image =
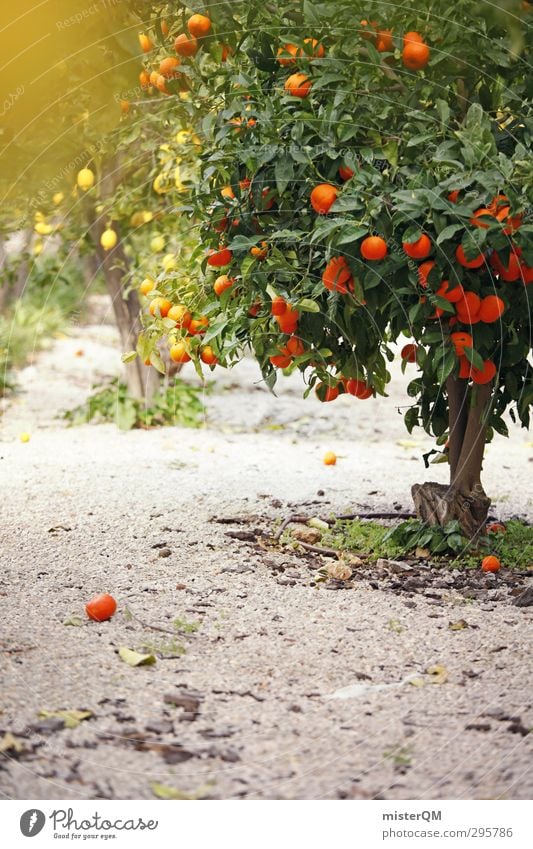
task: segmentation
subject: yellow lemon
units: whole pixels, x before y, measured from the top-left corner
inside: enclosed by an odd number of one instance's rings
[[[163,236],[159,235],[153,237],[150,243],[150,247],[152,252],[156,253],[161,252],[164,250],[166,242]]]
[[[53,232],[53,226],[40,221],[41,222],[36,223],[34,229],[36,233],[43,236],[48,235]]]
[[[162,261],[162,265],[163,269],[167,272],[175,270],[177,267],[177,262],[176,258],[174,254],[168,253],[163,257]]]
[[[100,238],[100,243],[104,250],[108,251],[115,247],[117,243],[117,234],[112,228],[107,228],[102,234]]]
[[[79,170],[77,177],[77,183],[78,187],[85,191],[89,190],[94,184],[95,176],[91,169],[87,168]]]
[[[146,295],[155,288],[155,282],[152,278],[146,277],[142,282],[140,286],[140,292],[144,295]]]
[[[52,200],[55,205],[57,205],[61,204],[64,199],[64,193],[62,192],[57,192],[53,195]]]
[[[26,443],[30,441],[30,434],[26,432],[22,432],[19,437],[19,438],[22,443]]]
[[[32,251],[33,255],[35,256],[39,256],[42,252],[44,246],[42,241],[41,240],[37,240],[34,245]]]

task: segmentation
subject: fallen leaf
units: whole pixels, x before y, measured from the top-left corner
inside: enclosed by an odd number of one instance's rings
[[[65,728],[75,728],[84,720],[89,718],[94,715],[91,711],[71,710],[64,710],[54,711],[42,710],[38,712],[39,717],[46,719],[51,718],[55,718],[63,720]]]
[[[212,789],[212,785],[205,784],[191,793],[186,793],[176,788],[171,787],[155,782],[151,782],[150,788],[156,797],[163,800],[197,800],[205,798]]]
[[[461,619],[456,622],[449,622],[448,626],[449,630],[453,631],[457,631],[469,628],[468,623],[463,619]]]
[[[416,557],[425,558],[429,556],[430,554],[430,550],[426,548],[421,547],[417,547],[415,551],[415,555]]]
[[[142,654],[125,647],[120,647],[118,652],[120,657],[124,662],[133,667],[144,665],[150,665],[156,663],[156,657],[152,654]]]
[[[431,683],[438,684],[442,684],[446,682],[448,678],[448,672],[446,668],[440,665],[433,665],[428,667],[426,671],[431,676]]]
[[[291,536],[295,539],[302,542],[313,545],[320,541],[322,534],[318,529],[302,526],[296,527],[291,530]]]
[[[350,567],[345,564],[341,562],[336,562],[328,565],[326,571],[328,577],[336,580],[345,581],[349,580],[352,574]]]
[[[329,530],[329,525],[325,522],[317,517],[314,517],[309,520],[307,524],[310,527],[317,529],[321,531],[325,531]]]
[[[408,683],[413,686],[416,687],[420,688],[425,686],[425,681],[420,677],[413,677],[408,680]]]
[[[19,740],[13,736],[10,732],[6,732],[3,737],[0,741],[0,753],[3,753],[11,751],[18,753],[22,752],[24,749],[24,744]]]
[[[68,616],[63,622],[63,626],[71,626],[78,627],[83,625],[84,621],[80,617],[76,615]]]
[[[396,441],[396,444],[401,447],[407,450],[408,449],[414,448],[418,446],[419,444],[418,442],[411,440],[401,439]]]

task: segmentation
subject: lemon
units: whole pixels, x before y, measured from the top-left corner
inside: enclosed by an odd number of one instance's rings
[[[155,286],[155,282],[152,278],[148,277],[142,281],[140,287],[140,291],[143,295],[147,295]]]
[[[53,195],[52,200],[55,205],[60,205],[64,199],[64,193],[62,192],[57,192]]]
[[[48,235],[53,232],[53,226],[40,221],[41,222],[36,223],[34,229],[36,233],[43,236]]]
[[[22,432],[19,437],[19,438],[22,443],[26,443],[30,441],[30,434],[26,432]]]
[[[115,247],[117,243],[117,235],[115,231],[111,228],[107,228],[102,234],[100,238],[100,243],[104,250],[108,251]]]
[[[163,236],[159,235],[153,237],[150,243],[150,247],[152,252],[156,253],[164,251],[165,246],[165,240]]]
[[[77,177],[77,183],[78,187],[85,191],[89,190],[94,184],[95,176],[91,169],[87,168],[79,170]]]
[[[34,245],[32,251],[33,255],[35,256],[39,256],[42,252],[44,246],[42,241],[41,240],[37,240]]]
[[[176,136],[176,142],[179,144],[186,144],[189,140],[192,133],[188,130],[180,130]]]
[[[162,265],[163,269],[167,272],[175,270],[177,267],[177,261],[175,255],[171,253],[167,253],[162,260]]]

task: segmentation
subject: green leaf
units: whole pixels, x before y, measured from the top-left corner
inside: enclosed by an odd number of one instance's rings
[[[122,354],[121,358],[122,362],[126,364],[131,362],[135,360],[138,355],[136,351],[130,351],[123,354]]]
[[[457,231],[464,229],[464,224],[460,223],[446,226],[439,234],[437,238],[436,243],[438,245],[447,240],[452,238]]]
[[[151,782],[150,788],[153,794],[158,798],[164,800],[199,800],[205,798],[211,791],[213,785],[207,784],[200,787],[195,791],[188,793],[172,787],[155,782]]]
[[[304,298],[297,302],[296,307],[297,309],[305,312],[316,313],[320,313],[321,309],[320,305],[315,301],[308,298]]]
[[[119,655],[122,660],[130,666],[135,667],[146,665],[153,665],[156,661],[156,657],[152,654],[142,654],[123,646],[119,648]]]
[[[480,354],[476,350],[471,347],[466,346],[464,349],[464,353],[466,357],[469,361],[476,369],[483,370],[484,366],[484,361]]]
[[[294,178],[294,161],[288,156],[282,156],[276,160],[274,169],[277,189],[278,193],[282,195],[290,181]]]
[[[55,711],[41,710],[38,715],[42,718],[59,718],[63,720],[65,728],[76,728],[80,723],[80,722],[93,716],[92,711],[74,710],[63,710]]]

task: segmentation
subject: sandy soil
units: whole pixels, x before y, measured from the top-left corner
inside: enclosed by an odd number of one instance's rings
[[[56,413],[83,401],[93,384],[120,368],[114,329],[100,322],[58,340],[20,374],[20,391],[1,418],[0,459],[4,492],[1,522],[0,752],[3,733],[11,731],[23,747],[0,754],[0,791],[6,798],[153,798],[155,781],[180,791],[218,798],[530,798],[532,790],[531,607],[519,608],[492,583],[474,600],[444,588],[436,592],[397,593],[366,580],[355,580],[351,589],[332,592],[316,582],[316,561],[267,544],[274,524],[294,512],[324,516],[353,510],[410,510],[409,484],[426,479],[445,480],[445,466],[424,470],[420,455],[433,445],[423,434],[406,435],[397,408],[405,405],[405,377],[396,373],[389,398],[363,402],[347,397],[328,405],[302,400],[299,378],[280,382],[278,399],[264,390],[251,361],[222,376],[207,401],[207,420],[202,430],[168,429],[122,433],[110,424],[67,428]],[[484,479],[497,517],[533,516],[529,490],[531,437],[515,428],[510,440],[498,439],[488,450]],[[108,623],[84,623],[83,606],[89,597],[105,590],[119,599],[119,613]],[[87,709],[94,715],[73,729],[63,729],[57,720],[38,718],[39,710]],[[120,645],[157,654],[156,664],[131,669],[117,655]],[[437,684],[427,670],[432,664],[446,667],[446,681]],[[320,460],[327,449],[339,454],[337,467],[325,467]],[[199,627],[183,634],[172,625],[175,618]],[[470,627],[455,631],[448,626],[462,618]],[[28,445],[18,441],[21,430],[32,434]],[[250,532],[244,541],[226,534],[237,531]],[[82,626],[63,624],[74,616],[82,616]]]

